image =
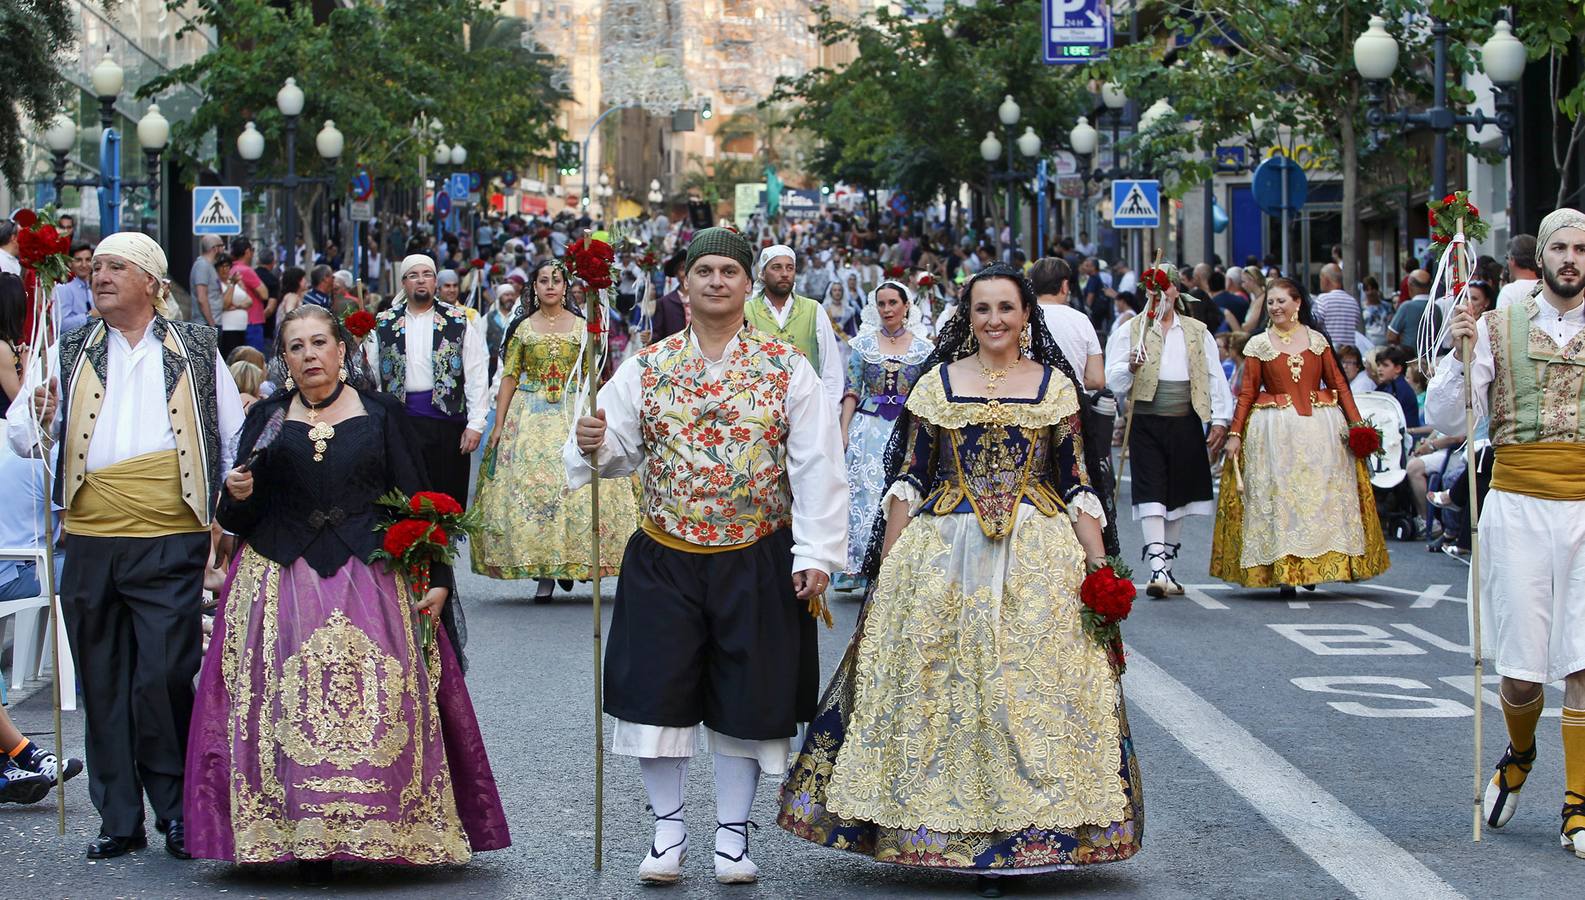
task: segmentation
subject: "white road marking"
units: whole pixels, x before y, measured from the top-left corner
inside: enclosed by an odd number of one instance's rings
[[[1451,586],[1443,584],[1434,584],[1426,587],[1416,598],[1409,608],[1414,609],[1433,608],[1441,599],[1462,600],[1462,598],[1450,598],[1445,595]]]
[[[1446,900],[1463,896],[1411,854],[1395,844],[1272,749],[1130,646],[1125,688],[1131,700],[1264,817],[1278,831],[1356,897],[1385,900]]]
[[[1227,605],[1209,596],[1205,591],[1207,586],[1193,585],[1185,587],[1185,597],[1201,607],[1210,610],[1225,610],[1229,608]]]
[[[1462,645],[1455,643],[1415,625],[1394,623],[1392,627],[1445,651],[1466,655],[1470,655],[1470,646],[1466,644]]]
[[[1292,610],[1307,610],[1311,608],[1309,602],[1305,601],[1288,601],[1288,607]]]

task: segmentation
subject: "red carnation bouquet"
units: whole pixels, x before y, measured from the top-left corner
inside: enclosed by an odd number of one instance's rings
[[[1146,269],[1142,277],[1143,282],[1147,290],[1154,292],[1164,292],[1172,285],[1167,273],[1159,268]]]
[[[421,491],[410,498],[399,490],[395,490],[376,501],[391,514],[376,530],[383,531],[382,546],[371,558],[388,560],[390,570],[404,576],[415,599],[422,600],[431,586],[431,570],[433,563],[448,563],[459,552],[454,539],[459,535],[475,536],[483,530],[477,509],[465,512],[457,500],[444,492]],[[427,650],[432,644],[435,625],[427,610],[421,610],[420,626],[422,646]]]
[[[890,279],[901,279],[905,274],[905,270],[903,266],[899,265],[894,265],[885,269],[884,274],[885,278]]]
[[[596,290],[610,289],[614,284],[613,268],[615,260],[615,250],[609,243],[586,237],[567,246],[566,259],[568,267],[574,276],[582,280],[590,287]]]
[[[1380,428],[1368,420],[1364,420],[1350,424],[1342,439],[1345,444],[1356,459],[1363,459],[1383,453],[1383,436]]]
[[[375,314],[363,309],[350,308],[342,317],[341,323],[347,332],[356,340],[361,342],[377,325]]]
[[[52,285],[68,282],[71,278],[70,265],[70,237],[58,230],[54,217],[47,209],[41,213],[24,207],[13,214],[12,219],[18,226],[19,260],[23,266],[34,270],[42,281]]]
[[[919,276],[917,284],[921,288],[928,288],[934,285],[934,278],[928,272]]]
[[[1089,573],[1081,583],[1080,598],[1083,605],[1081,616],[1086,631],[1107,650],[1109,658],[1117,672],[1121,673],[1125,666],[1119,624],[1129,615],[1137,591],[1132,581],[1132,571],[1118,556],[1108,556],[1105,565]]]
[[[1467,242],[1476,244],[1489,236],[1490,224],[1481,219],[1479,209],[1470,201],[1469,192],[1462,190],[1447,194],[1441,201],[1428,202],[1428,221],[1432,245],[1440,252],[1450,246],[1462,223],[1462,231]]]

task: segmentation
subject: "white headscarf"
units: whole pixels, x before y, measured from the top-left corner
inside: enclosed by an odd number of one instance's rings
[[[1537,258],[1536,263],[1538,267],[1542,264],[1542,255],[1546,246],[1556,232],[1565,228],[1574,228],[1585,230],[1585,213],[1571,208],[1559,208],[1544,217],[1537,231]]]
[[[796,264],[796,253],[790,246],[776,244],[763,249],[760,254],[756,268],[762,273],[765,267],[774,259],[780,257],[792,258]]]
[[[160,287],[154,301],[155,312],[160,316],[169,319],[178,318],[179,312],[171,296],[170,283],[167,277],[168,266],[167,257],[156,241],[144,233],[127,231],[114,233],[103,238],[94,251],[94,257],[105,256],[115,256],[127,260],[158,280]]]
[[[900,280],[887,279],[870,292],[861,313],[859,335],[879,334],[881,323],[876,296],[880,289],[889,287],[900,291],[909,306],[904,328],[923,338],[929,340],[928,327],[923,318],[923,313],[913,291]]]
[[[398,271],[398,279],[402,280],[411,269],[420,266],[426,266],[433,272],[438,270],[434,260],[426,254],[416,253],[407,256],[403,259]]]

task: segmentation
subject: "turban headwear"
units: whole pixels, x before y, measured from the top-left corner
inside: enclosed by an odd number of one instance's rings
[[[426,266],[432,271],[436,271],[436,265],[433,259],[426,254],[416,253],[405,257],[401,264],[399,277],[405,278],[409,271],[418,266]]]
[[[172,299],[167,275],[168,265],[166,255],[154,239],[142,232],[117,232],[103,238],[94,251],[94,257],[113,256],[124,258],[155,278],[160,284],[154,302],[156,313],[165,318],[177,318],[179,312]]]
[[[740,232],[720,226],[704,229],[695,234],[688,247],[685,265],[685,270],[691,270],[695,262],[703,256],[716,255],[728,257],[740,263],[746,272],[753,268],[754,255],[748,240]]]
[[[1548,214],[1542,220],[1537,233],[1537,266],[1542,265],[1542,256],[1545,248],[1557,231],[1567,228],[1576,228],[1585,231],[1585,213],[1571,208],[1560,208]]]
[[[456,271],[450,269],[446,269],[438,273],[437,278],[437,285],[460,284],[460,280]]]

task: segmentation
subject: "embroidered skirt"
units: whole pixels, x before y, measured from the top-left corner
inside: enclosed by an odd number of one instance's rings
[[[510,843],[507,825],[467,689],[444,629],[438,629],[428,653],[420,646],[406,586],[384,569],[351,558],[333,577],[321,577],[302,560],[283,567],[246,547],[234,565],[199,681],[186,762],[186,848],[196,857],[248,863],[326,859],[432,864],[464,862],[474,851],[504,848]]]
[[[845,657],[828,688],[781,794],[780,827],[817,844],[863,853],[883,862],[939,869],[1031,872],[1125,859],[1139,851],[1142,838],[1142,792],[1119,680],[1105,650],[1082,628],[1077,590],[1083,571],[1083,552],[1066,517],[1047,517],[1025,505],[1009,540],[987,540],[973,515],[919,516],[909,524],[885,561]]]
[[[870,542],[881,497],[886,487],[885,452],[893,430],[894,422],[877,415],[855,412],[848,429],[848,444],[845,455],[849,490],[849,513],[847,574],[857,576],[862,572],[864,559]]]
[[[1337,406],[1315,406],[1310,416],[1302,416],[1290,406],[1257,408],[1250,415],[1241,452],[1244,493],[1238,491],[1230,459],[1224,463],[1210,568],[1211,576],[1250,587],[1364,580],[1387,570],[1389,560],[1365,464],[1354,459],[1341,440],[1346,429],[1343,414]]]

